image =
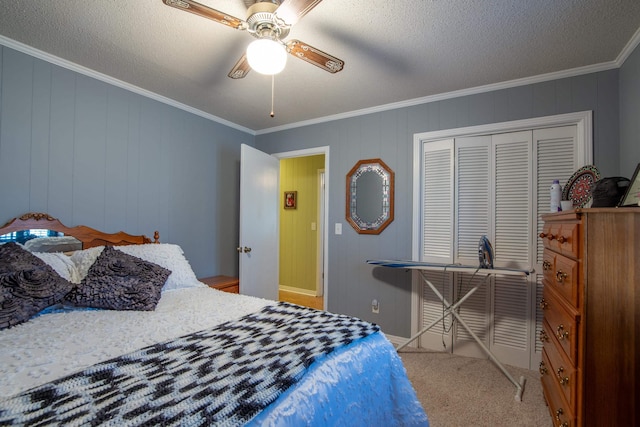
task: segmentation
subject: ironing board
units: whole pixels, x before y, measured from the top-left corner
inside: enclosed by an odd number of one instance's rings
[[[404,343],[397,348],[397,352],[422,335],[447,316],[452,315],[468,332],[493,362],[516,388],[515,401],[521,401],[525,382],[525,378],[521,376],[517,382],[513,377],[459,315],[456,310],[459,306],[482,286],[487,280],[478,281],[455,304],[450,304],[431,282],[426,278],[426,271],[465,272],[483,276],[494,275],[506,275],[527,276],[531,272],[526,270],[503,268],[481,268],[474,266],[455,264],[443,264],[414,261],[394,260],[367,260],[367,263],[384,267],[417,270],[425,282],[442,302],[444,306],[443,315],[412,336]]]

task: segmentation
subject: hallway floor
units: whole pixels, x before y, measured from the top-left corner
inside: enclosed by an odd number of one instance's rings
[[[323,310],[323,297],[316,297],[293,292],[280,290],[279,293],[279,300],[317,309]]]

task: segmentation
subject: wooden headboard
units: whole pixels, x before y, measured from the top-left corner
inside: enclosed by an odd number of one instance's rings
[[[105,233],[86,226],[81,225],[73,227],[68,227],[63,224],[57,219],[45,213],[27,213],[19,217],[12,219],[0,228],[0,236],[8,233],[30,229],[45,229],[63,233],[65,235],[72,236],[79,240],[82,244],[83,249],[97,246],[108,245],[123,245],[152,243],[151,239],[143,235],[132,235],[124,232],[110,233]],[[159,234],[157,230],[154,234],[154,243],[159,243]]]

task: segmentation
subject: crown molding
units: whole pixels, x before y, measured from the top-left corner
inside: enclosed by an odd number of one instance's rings
[[[397,109],[454,98],[523,86],[598,72],[619,68],[619,55],[618,60],[550,73],[492,84],[466,89],[427,96],[378,106],[369,108],[342,113],[276,127],[269,128],[256,131],[256,135],[266,134],[331,121],[349,118]],[[629,53],[634,50],[632,48]]]
[[[264,129],[258,130],[253,130],[181,103],[174,100],[114,78],[34,48],[6,37],[0,35],[0,44],[59,66],[130,91],[213,121],[249,134],[254,136],[278,132],[301,127],[376,113],[444,100],[522,86],[539,83],[620,68],[633,51],[640,43],[640,27],[614,61],[607,62],[529,77],[455,91],[438,94],[341,113]]]
[[[15,50],[64,68],[95,79],[121,88],[143,96],[199,116],[204,118],[255,136],[255,131],[224,119],[158,94],[144,89],[88,68],[37,49],[4,36],[0,35],[0,44]]]
[[[618,68],[622,66],[626,60],[640,43],[640,26],[638,29],[623,49],[618,56],[615,62],[618,64]]]

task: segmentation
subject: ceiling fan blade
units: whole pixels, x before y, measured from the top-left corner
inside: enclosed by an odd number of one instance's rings
[[[165,5],[189,12],[236,29],[244,29],[246,24],[243,20],[236,18],[192,0],[162,0]]]
[[[240,79],[245,77],[251,69],[251,68],[247,60],[246,53],[245,53],[234,66],[227,76],[233,79]]]
[[[340,71],[344,68],[344,61],[343,61],[320,50],[298,40],[291,40],[287,42],[287,49],[290,54],[319,67],[331,73],[336,73]]]
[[[276,16],[284,21],[287,25],[292,25],[307,14],[311,10],[323,0],[284,0],[275,13]]]

